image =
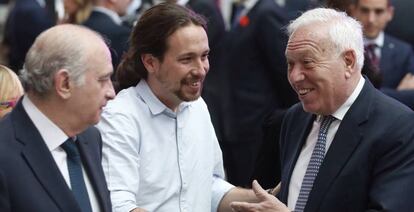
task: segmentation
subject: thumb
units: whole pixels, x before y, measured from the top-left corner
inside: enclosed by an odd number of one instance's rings
[[[258,180],[254,180],[252,184],[252,188],[257,198],[261,201],[268,199],[267,195],[268,196],[269,195],[260,185],[257,181]]]

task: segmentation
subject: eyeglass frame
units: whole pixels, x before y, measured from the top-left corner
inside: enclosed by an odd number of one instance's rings
[[[13,98],[13,99],[6,101],[0,101],[0,110],[5,110],[9,108],[14,108],[16,105],[19,99],[20,98]]]

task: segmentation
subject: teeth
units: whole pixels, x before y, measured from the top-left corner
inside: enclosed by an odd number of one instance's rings
[[[311,89],[301,89],[298,91],[300,95],[304,95],[311,91]]]

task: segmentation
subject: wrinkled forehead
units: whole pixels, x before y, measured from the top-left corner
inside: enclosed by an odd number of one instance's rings
[[[317,52],[322,53],[328,51],[332,46],[332,42],[329,38],[328,31],[326,27],[322,27],[318,25],[308,25],[300,27],[292,33],[289,39],[286,50],[287,55],[289,51],[305,50],[310,51],[315,53]]]

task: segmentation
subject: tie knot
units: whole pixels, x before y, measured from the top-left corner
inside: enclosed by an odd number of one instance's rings
[[[327,115],[329,116],[323,116],[322,118],[320,130],[322,132],[327,132],[328,129],[331,124],[336,118],[331,115]]]
[[[78,157],[79,155],[79,151],[75,142],[72,138],[68,138],[61,146],[64,150],[68,156],[70,158],[74,157]]]
[[[365,45],[365,49],[367,50],[371,50],[371,51],[375,50],[378,46],[378,45],[374,43],[370,43],[370,44]]]

